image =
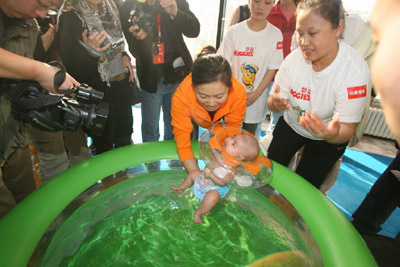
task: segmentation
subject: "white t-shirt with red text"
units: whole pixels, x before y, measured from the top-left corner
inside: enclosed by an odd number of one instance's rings
[[[334,114],[339,112],[339,121],[347,123],[356,123],[360,121],[365,107],[367,96],[367,88],[370,75],[368,65],[358,53],[352,47],[340,40],[339,43],[339,51],[336,57],[332,63],[322,71],[317,72],[313,71],[311,62],[305,60],[299,47],[288,55],[284,61],[276,76],[274,85],[269,94],[273,94],[278,84],[283,98],[288,99],[292,110],[284,112],[284,119],[291,127],[296,132],[300,135],[313,140],[321,140],[315,137],[299,124],[299,120],[301,115],[305,112],[310,112],[315,111],[318,117],[322,119],[326,124],[331,121]]]
[[[283,39],[281,31],[276,27],[270,23],[261,31],[255,32],[248,27],[247,20],[234,25],[229,29],[224,38],[217,53],[225,57],[231,65],[233,74],[237,80],[241,82],[245,87],[247,92],[252,92],[258,88],[268,70],[275,69],[279,69],[283,59],[282,41]],[[262,121],[267,98],[267,90],[265,90],[254,103],[246,108],[246,112],[244,122],[249,123],[258,123]]]

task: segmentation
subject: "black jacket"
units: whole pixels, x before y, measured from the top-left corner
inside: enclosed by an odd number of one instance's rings
[[[153,64],[152,45],[152,41],[147,38],[143,40],[137,40],[129,31],[129,27],[133,25],[128,20],[133,5],[136,0],[126,0],[122,5],[120,9],[120,15],[122,28],[130,50],[131,54],[135,57],[136,61],[137,72],[141,88],[149,92],[153,93],[157,91],[158,77],[157,67]],[[165,12],[161,12],[161,23],[165,29],[173,45],[185,62],[186,74],[191,71],[193,60],[189,51],[183,39],[183,35],[190,38],[194,38],[198,36],[200,32],[200,23],[194,14],[190,11],[189,6],[186,0],[176,0],[178,8],[177,16],[173,18]],[[144,12],[149,12],[152,7],[151,7],[146,4],[142,4]]]

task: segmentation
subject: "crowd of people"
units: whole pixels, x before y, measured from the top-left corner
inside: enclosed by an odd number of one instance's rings
[[[364,29],[357,26],[346,30],[346,13],[340,0],[260,0],[249,0],[247,5],[238,7],[231,16],[229,28],[218,49],[208,45],[194,60],[183,38],[196,38],[200,32],[200,22],[185,0],[40,0],[0,0],[0,74],[1,79],[0,111],[0,218],[36,188],[32,168],[29,145],[33,146],[38,153],[42,182],[46,182],[68,168],[92,156],[86,141],[89,135],[97,154],[131,144],[133,125],[132,107],[135,84],[139,85],[141,92],[142,142],[160,141],[159,121],[163,110],[164,140],[175,140],[179,157],[188,175],[182,185],[172,189],[181,191],[191,186],[202,173],[192,151],[191,140],[198,138],[197,127],[209,128],[215,123],[222,120],[229,126],[243,128],[258,138],[261,124],[268,110],[276,115],[272,129],[272,139],[269,144],[267,157],[287,167],[294,156],[301,150],[301,156],[294,170],[318,189],[322,185],[341,158],[351,139],[356,135],[366,113],[371,88],[370,59],[375,47],[362,54],[351,45],[357,46],[356,37],[346,43],[343,37],[361,34]],[[34,81],[45,91],[56,95],[84,83],[104,94],[103,100],[108,106],[108,115],[101,136],[90,133],[80,126],[73,132],[64,130],[53,132],[37,129],[13,115],[14,89],[9,82],[17,83],[22,80]],[[398,123],[400,117],[396,103],[396,71],[397,57],[390,58],[394,68],[385,67],[384,60],[391,46],[399,43],[383,24],[392,29],[396,15],[385,17],[381,13],[394,14],[400,7],[397,0],[378,0],[371,21],[373,35],[383,48],[377,50],[375,63],[371,67],[375,87],[381,94],[384,108],[388,111],[387,120],[396,138],[400,139]],[[222,196],[214,187],[205,194],[207,202],[196,212],[195,221],[201,223],[201,216],[206,214]],[[41,33],[35,18],[47,18],[50,11],[58,13]],[[391,203],[385,218],[372,221],[375,231],[399,202],[382,199],[381,204]],[[383,176],[387,179],[398,167],[397,158]],[[399,182],[397,176],[389,182],[391,190],[398,188]],[[356,213],[358,226],[363,222],[361,207]],[[376,185],[368,196],[378,195]],[[138,81],[133,78],[136,70]],[[54,60],[63,64],[49,63]],[[131,65],[134,60],[136,69]]]

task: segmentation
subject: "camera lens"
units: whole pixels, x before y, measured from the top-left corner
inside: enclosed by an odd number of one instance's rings
[[[88,133],[93,135],[102,136],[108,115],[108,104],[101,101],[98,105],[94,104],[89,105],[85,104],[74,105],[74,108],[79,111],[80,115],[80,122],[84,130]]]
[[[92,89],[92,88],[85,84],[81,84],[81,86],[77,87],[75,91],[76,95],[76,97],[75,97],[77,101],[81,101],[85,103],[98,103],[103,99],[104,95],[104,93],[103,92]]]

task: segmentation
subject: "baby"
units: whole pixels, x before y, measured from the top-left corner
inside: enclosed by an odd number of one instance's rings
[[[171,189],[181,192],[194,184],[193,192],[196,197],[202,201],[202,203],[198,209],[194,212],[194,221],[199,224],[203,223],[201,217],[209,212],[221,198],[225,197],[229,190],[230,186],[229,182],[233,179],[235,175],[234,171],[231,167],[221,166],[216,167],[212,172],[207,165],[203,173],[195,178],[194,180],[187,176],[180,186],[175,186],[171,185]],[[226,138],[222,146],[224,152],[234,159],[241,161],[249,161],[253,160],[258,156],[259,150],[259,146],[257,140],[251,135],[243,133]]]

